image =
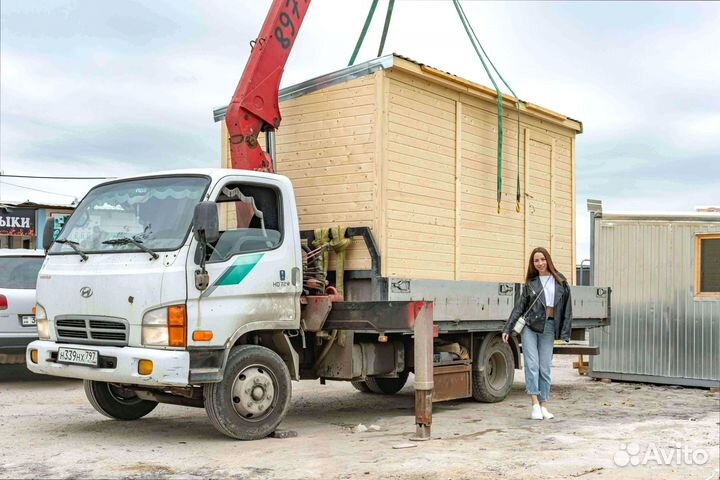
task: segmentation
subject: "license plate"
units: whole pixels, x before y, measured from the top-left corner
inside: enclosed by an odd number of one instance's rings
[[[84,365],[97,367],[98,363],[98,352],[96,351],[77,349],[60,347],[58,351],[57,363],[62,363]]]
[[[21,322],[22,326],[34,326],[36,325],[36,321],[35,316],[31,315],[23,315],[21,318]]]

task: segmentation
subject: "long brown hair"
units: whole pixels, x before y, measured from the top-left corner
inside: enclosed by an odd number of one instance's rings
[[[536,247],[530,255],[526,277],[526,282],[529,282],[531,279],[539,276],[539,272],[534,265],[534,257],[536,253],[542,253],[546,260],[548,270],[559,284],[565,283],[564,277],[557,270],[548,251],[542,247]]]

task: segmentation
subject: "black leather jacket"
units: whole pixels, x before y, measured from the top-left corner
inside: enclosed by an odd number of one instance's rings
[[[545,296],[542,292],[542,285],[539,277],[534,277],[524,287],[521,295],[503,329],[503,333],[510,333],[521,315],[525,314],[526,328],[531,328],[534,332],[542,333],[545,327],[546,315],[546,307]],[[571,332],[572,316],[572,304],[570,288],[564,276],[560,275],[563,281],[562,283],[556,282],[554,299],[555,339],[569,341]],[[533,304],[533,300],[539,295],[539,299]],[[532,303],[532,309],[525,313]]]

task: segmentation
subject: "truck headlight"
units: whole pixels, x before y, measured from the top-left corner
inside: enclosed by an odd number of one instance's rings
[[[186,327],[187,321],[186,312],[186,308],[184,304],[174,305],[149,311],[143,316],[142,325],[142,343],[146,346],[186,347],[187,343]]]
[[[166,308],[159,309],[150,311],[145,314],[142,321],[142,344],[148,346],[168,346],[168,340],[167,317]]]
[[[36,304],[35,309],[35,313],[36,325],[38,334],[38,338],[42,340],[48,340],[50,337],[50,332],[49,323],[45,309],[39,304]]]

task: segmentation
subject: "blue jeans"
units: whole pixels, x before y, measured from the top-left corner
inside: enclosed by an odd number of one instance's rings
[[[524,366],[526,389],[528,395],[538,395],[540,403],[548,401],[551,383],[551,366],[554,344],[554,319],[547,319],[544,330],[542,334],[537,333],[526,326],[522,332],[521,337],[524,360]]]

